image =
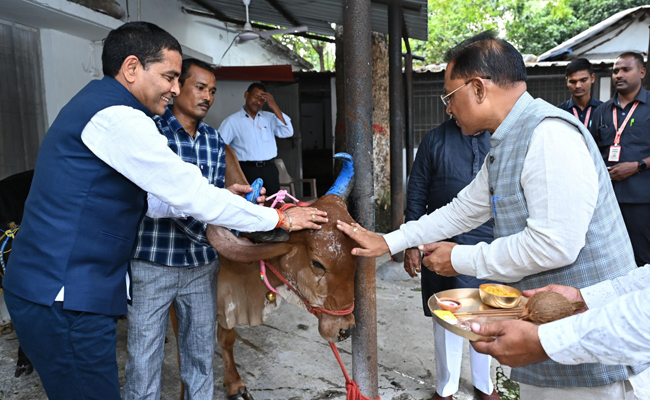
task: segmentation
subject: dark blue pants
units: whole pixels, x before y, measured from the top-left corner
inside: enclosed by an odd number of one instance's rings
[[[53,306],[45,306],[28,301],[13,294],[5,289],[4,295],[7,306],[22,348],[33,364],[40,377],[49,400],[79,400],[83,399],[120,400],[120,390],[116,357],[116,329],[117,317],[67,310],[63,310],[63,302],[55,302]]]
[[[643,266],[650,263],[650,204],[635,204],[619,203],[623,218],[625,222],[628,233],[630,237],[636,262],[638,266]]]

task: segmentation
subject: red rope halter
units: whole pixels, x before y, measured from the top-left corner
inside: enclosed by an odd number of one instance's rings
[[[336,316],[343,316],[348,315],[352,313],[354,309],[354,302],[351,307],[343,310],[330,310],[325,308],[319,307],[313,307],[305,297],[292,285],[270,264],[263,260],[260,261],[268,268],[292,291],[301,299],[310,313],[316,316],[318,312]]]
[[[261,262],[267,267],[291,290],[302,300],[310,313],[317,317],[317,312],[325,313],[330,315],[341,316],[347,315],[353,312],[354,308],[354,303],[350,308],[343,310],[331,310],[319,307],[314,307],[310,305],[309,301],[280,274],[271,264],[261,260]],[[329,342],[329,344],[340,366],[346,381],[347,400],[373,400],[361,394],[358,386],[355,381],[350,378],[344,366],[335,343]],[[381,400],[380,396],[375,400]]]
[[[354,301],[350,308],[342,310],[331,310],[320,307],[313,307],[306,298],[277,271],[270,263],[260,260],[261,265],[268,267],[275,275],[279,279],[302,300],[309,312],[316,317],[318,312],[336,316],[343,316],[351,314],[354,309]],[[381,400],[380,396],[376,399],[369,398],[360,393],[360,390],[355,381],[350,378],[344,366],[335,343],[329,342],[329,344],[339,364],[346,380],[346,387],[347,395],[346,400]],[[287,209],[296,205],[289,203],[285,203],[280,208],[281,212]],[[306,206],[306,203],[299,202],[297,206]]]
[[[358,386],[355,381],[350,378],[342,362],[340,355],[335,343],[329,342],[329,344],[340,366],[346,380],[346,387],[347,395],[346,400],[381,400],[380,396],[376,399],[371,399],[361,394]]]

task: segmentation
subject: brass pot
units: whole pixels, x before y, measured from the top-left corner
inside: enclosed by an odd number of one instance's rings
[[[482,301],[486,304],[493,307],[498,308],[504,308],[504,309],[517,307],[521,301],[521,291],[515,288],[506,285],[489,283],[487,284],[482,284],[479,288],[479,294]],[[484,289],[490,286],[498,287],[516,295],[511,297],[509,296],[500,296],[486,292]]]

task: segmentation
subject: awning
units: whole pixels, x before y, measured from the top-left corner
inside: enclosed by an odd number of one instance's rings
[[[244,66],[222,67],[215,68],[215,75],[218,80],[236,80],[259,81],[269,81],[294,82],[294,78],[291,66],[289,65],[271,65],[269,66]]]

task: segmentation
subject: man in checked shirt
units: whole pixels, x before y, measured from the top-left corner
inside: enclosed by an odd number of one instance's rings
[[[131,263],[131,282],[134,294],[132,303],[128,308],[128,346],[129,356],[125,371],[124,399],[159,399],[161,390],[161,371],[164,354],[164,341],[171,303],[179,320],[178,344],[181,360],[181,377],[185,387],[185,399],[213,399],[213,358],[215,342],[216,305],[217,293],[216,278],[219,268],[217,253],[208,243],[205,234],[206,224],[193,218],[169,218],[153,219],[146,216],[140,223],[134,258]],[[223,188],[225,176],[225,145],[217,131],[202,121],[213,103],[216,90],[216,80],[210,64],[194,59],[185,59],[182,64],[179,95],[175,97],[173,106],[168,106],[164,115],[153,118],[161,133],[167,137],[169,147],[186,162],[197,165],[210,184]],[[236,193],[243,194],[241,186],[227,188]],[[150,198],[150,208],[158,206]]]

